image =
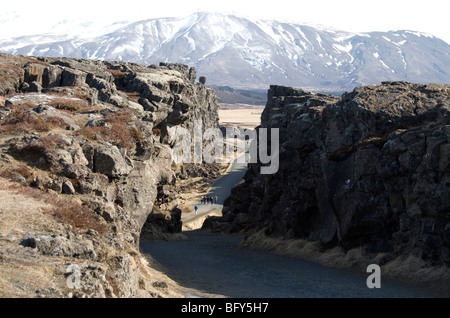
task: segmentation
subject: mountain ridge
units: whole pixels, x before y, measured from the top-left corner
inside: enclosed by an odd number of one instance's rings
[[[388,80],[400,80],[424,83],[450,83],[450,45],[438,38],[426,33],[407,30],[383,32],[369,32],[355,33],[308,25],[272,20],[257,20],[216,13],[199,12],[183,18],[157,18],[121,24],[117,30],[92,38],[53,35],[25,36],[0,41],[0,51],[12,54],[114,60],[139,63],[150,65],[168,61],[192,65],[208,78],[208,84],[254,89],[267,89],[270,84],[277,84],[324,91],[343,91],[350,90],[357,86],[375,84]]]

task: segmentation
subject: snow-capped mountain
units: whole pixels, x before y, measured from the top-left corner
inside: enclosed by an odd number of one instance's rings
[[[340,91],[348,90],[360,85],[375,84],[387,80],[403,80],[417,82],[431,82],[450,83],[450,45],[432,35],[411,31],[352,33],[331,29],[271,20],[251,20],[236,16],[200,12],[184,18],[153,19],[126,24],[117,24],[116,30],[92,37],[87,36],[52,33],[12,38],[0,40],[0,51],[13,54],[43,56],[72,57],[107,60],[118,60],[148,64],[157,64],[164,61],[184,63],[197,68],[197,73],[208,77],[208,84],[223,85],[240,88],[266,88],[271,84],[287,85],[316,90]]]

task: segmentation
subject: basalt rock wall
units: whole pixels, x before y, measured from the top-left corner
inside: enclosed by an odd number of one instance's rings
[[[181,231],[181,212],[177,207],[177,195],[174,190],[177,166],[172,159],[173,132],[176,127],[184,127],[192,131],[195,120],[202,120],[203,129],[218,127],[218,101],[214,91],[197,81],[195,69],[181,64],[162,63],[158,66],[145,66],[129,63],[59,58],[37,58],[0,54],[0,124],[2,161],[0,172],[3,176],[28,187],[71,200],[94,215],[103,230],[92,231],[89,225],[72,224],[69,233],[27,233],[27,238],[15,243],[36,249],[41,245],[24,243],[63,234],[64,240],[51,240],[53,248],[45,248],[46,255],[60,256],[57,251],[72,250],[63,246],[76,244],[77,234],[90,233],[92,251],[87,259],[105,264],[110,284],[95,278],[85,284],[106,285],[89,293],[82,288],[78,295],[95,297],[124,296],[149,295],[135,262],[129,260],[131,254],[124,247],[139,248],[139,241],[145,224],[151,223],[154,227],[144,236],[157,239],[160,233],[177,233]],[[116,247],[110,253],[109,261],[105,261],[105,245]],[[57,287],[52,295],[61,295]],[[120,265],[115,261],[120,256]],[[84,259],[85,252],[78,257]]]
[[[361,87],[339,98],[288,87],[272,86],[268,93],[268,102],[263,114],[261,127],[280,129],[280,168],[274,175],[260,175],[260,164],[250,164],[243,183],[234,188],[223,209],[223,218],[209,218],[204,228],[233,232],[265,229],[266,235],[284,238],[299,238],[321,242],[324,248],[340,245],[346,250],[359,246],[368,252],[418,256],[433,265],[450,264],[450,124],[450,86],[437,84],[423,85],[404,82],[385,82],[380,85]]]

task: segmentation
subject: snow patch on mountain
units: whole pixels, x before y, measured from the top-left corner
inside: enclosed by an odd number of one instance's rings
[[[239,16],[199,12],[183,18],[172,18],[152,19],[134,22],[121,21],[101,28],[94,28],[95,23],[87,22],[80,25],[73,25],[72,21],[65,20],[53,26],[51,32],[36,34],[38,30],[30,30],[30,35],[11,38],[6,36],[6,31],[0,39],[0,51],[13,54],[44,56],[61,56],[107,60],[120,60],[148,64],[157,64],[161,62],[178,62],[195,66],[199,74],[206,75],[210,84],[231,86],[238,88],[257,88],[265,89],[271,84],[294,86],[317,90],[342,91],[361,85],[375,84],[387,80],[402,80],[418,82],[450,83],[450,46],[445,42],[429,34],[413,31],[401,31],[353,33],[330,28],[299,24],[282,21],[247,19]],[[4,18],[0,14],[0,26],[3,30],[14,17]]]

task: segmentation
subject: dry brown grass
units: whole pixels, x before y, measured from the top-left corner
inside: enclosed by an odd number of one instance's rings
[[[18,107],[12,107],[12,110],[10,114],[0,121],[0,133],[11,132],[47,132],[53,128],[53,127],[50,123],[45,121],[42,117],[38,116]]]
[[[121,147],[124,147],[129,150],[135,142],[139,141],[142,137],[138,129],[127,125],[133,120],[131,111],[126,110],[122,110],[116,113],[109,114],[105,116],[105,122],[109,125],[105,126],[83,127],[79,132],[88,139],[94,141],[100,140],[101,141],[107,141]]]
[[[12,191],[14,194],[35,199],[36,200],[42,202],[51,206],[52,207],[46,211],[51,215],[59,222],[61,223],[70,225],[75,233],[92,229],[101,234],[105,233],[107,228],[98,215],[92,210],[78,202],[59,196],[56,194],[45,192],[19,184],[13,184],[8,186],[2,186],[2,190]]]
[[[13,167],[0,171],[0,177],[13,181],[17,181],[17,177],[22,177],[26,179],[24,180],[30,180],[33,176],[33,174],[32,170],[26,165],[22,164],[16,167]]]
[[[23,70],[21,66],[10,63],[0,62],[0,80],[4,81],[8,81],[12,78],[20,76],[23,71]]]
[[[121,69],[113,69],[109,68],[105,70],[112,74],[115,78],[120,78],[126,75],[127,73],[127,72]]]
[[[52,127],[55,128],[66,128],[67,126],[67,122],[66,124],[65,120],[60,117],[52,116],[50,116],[46,118],[47,123]]]
[[[107,141],[121,147],[125,147],[127,149],[131,149],[132,144],[134,139],[131,133],[128,129],[124,124],[116,123],[118,124],[112,124],[107,127],[100,126],[90,127],[85,127],[81,129],[80,133],[88,139],[94,141]]]
[[[125,92],[125,93],[130,101],[137,103],[138,103],[140,97],[140,93],[136,92]]]
[[[354,248],[345,253],[340,247],[337,247],[323,251],[319,242],[315,242],[299,239],[282,239],[269,237],[265,235],[263,230],[248,236],[241,244],[242,247],[260,249],[265,251],[287,256],[296,257],[317,263],[325,266],[337,268],[358,270],[364,272],[369,264],[380,264],[382,275],[387,278],[403,281],[421,288],[426,288],[433,291],[438,294],[444,294],[448,296],[450,292],[450,268],[446,266],[429,266],[420,257],[409,255],[397,256],[387,262],[385,261],[387,254],[383,253],[373,254],[366,254],[362,248]]]
[[[71,112],[79,112],[91,110],[92,108],[88,103],[87,101],[83,99],[56,98],[51,100],[48,104],[48,105],[56,108],[57,109],[66,111]]]
[[[62,136],[58,134],[49,134],[49,135],[42,137],[38,140],[38,145],[43,148],[49,151],[55,150],[57,149],[61,149],[65,147],[65,142]]]
[[[76,91],[74,97],[85,101],[89,98],[89,94],[83,89],[86,88],[82,86],[80,87],[74,87],[74,88]]]
[[[157,136],[161,136],[162,134],[161,130],[159,129],[153,129],[152,131],[153,135]]]
[[[340,268],[366,269],[369,264],[379,264],[386,254],[382,253],[376,254],[366,254],[362,248],[355,248],[345,252],[342,248],[338,246],[324,251],[320,242],[316,241],[310,241],[302,239],[285,239],[269,237],[264,234],[264,229],[247,237],[241,246],[260,249],[287,256],[297,257],[315,262],[325,266]]]
[[[244,247],[248,247],[260,249],[284,255],[303,258],[315,261],[324,265],[331,265],[339,267],[344,267],[342,261],[345,256],[344,252],[339,247],[332,250],[328,250],[327,253],[321,253],[320,242],[311,242],[306,240],[296,239],[285,240],[266,236],[262,230],[247,237],[245,241],[241,245]]]
[[[0,122],[0,133],[5,133],[9,132],[14,133],[48,132],[53,129],[58,128],[64,128],[68,125],[62,118],[58,117],[52,116],[45,118],[25,109],[21,106],[12,106],[10,114],[6,116]]]
[[[53,208],[50,212],[56,219],[58,221],[62,223],[71,225],[75,231],[84,231],[88,229],[92,229],[96,231],[101,234],[105,233],[107,228],[105,224],[101,222],[99,217],[95,213],[95,212],[80,204],[76,202],[65,199],[61,199],[59,198],[56,203],[59,204]]]
[[[35,64],[39,64],[44,66],[48,66],[50,64],[33,57],[25,57],[25,60]]]

